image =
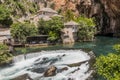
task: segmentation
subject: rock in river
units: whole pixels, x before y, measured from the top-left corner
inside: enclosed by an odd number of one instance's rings
[[[58,69],[54,66],[52,66],[47,70],[45,71],[44,76],[46,77],[55,76],[56,74],[56,70]]]
[[[30,78],[28,74],[25,74],[21,75],[11,80],[32,80],[34,79]]]

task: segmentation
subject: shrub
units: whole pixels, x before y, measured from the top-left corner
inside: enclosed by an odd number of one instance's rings
[[[119,80],[120,78],[120,55],[109,53],[111,54],[106,55],[108,56],[103,56],[103,55],[97,58],[96,61],[95,66],[97,70],[97,73],[105,78],[105,79],[110,80]]]
[[[51,41],[56,40],[60,39],[60,34],[61,36],[60,32],[61,34],[61,30],[63,27],[63,22],[61,18],[59,17],[53,17],[51,20],[47,21],[41,20],[43,19],[40,20],[38,25],[39,33],[40,34],[49,35],[49,40],[53,40]]]
[[[8,46],[3,44],[0,44],[0,50],[7,50],[8,48]]]
[[[11,55],[8,51],[8,47],[6,45],[2,44],[0,44],[0,64],[5,63],[10,61],[12,57],[12,53]]]
[[[10,12],[4,5],[0,4],[0,24],[8,26],[10,26],[13,22],[10,16]]]
[[[73,12],[72,11],[68,9],[68,11],[67,9],[64,15],[66,23],[68,21],[74,20],[75,16]]]
[[[96,32],[95,24],[93,19],[91,18],[87,18],[83,16],[81,16],[77,18],[74,20],[80,24],[78,33],[78,37],[80,41],[92,41],[94,39],[94,35]]]
[[[14,39],[20,42],[25,42],[26,40],[27,35],[28,36],[32,36],[37,35],[38,31],[36,27],[32,24],[28,23],[14,23],[11,27],[11,34]]]

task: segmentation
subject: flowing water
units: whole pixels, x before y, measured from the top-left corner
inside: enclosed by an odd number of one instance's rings
[[[77,43],[69,45],[62,45],[50,46],[46,48],[41,48],[38,50],[53,50],[51,51],[42,51],[37,53],[24,55],[20,55],[16,57],[14,57],[13,62],[14,63],[10,66],[6,68],[0,68],[0,80],[9,80],[15,77],[23,74],[28,73],[30,77],[35,79],[39,78],[39,80],[68,80],[68,78],[72,78],[76,80],[84,80],[89,77],[92,72],[92,71],[87,72],[90,66],[89,66],[88,62],[84,63],[79,66],[71,67],[68,66],[68,64],[71,64],[83,61],[89,60],[90,58],[90,56],[84,52],[79,50],[82,49],[89,49],[95,52],[96,56],[98,56],[102,54],[106,55],[107,54],[110,52],[114,52],[113,47],[113,45],[118,44],[120,44],[120,40],[119,38],[105,37],[96,37],[95,41],[91,42],[85,42]],[[55,65],[58,69],[58,70],[57,74],[53,77],[44,77],[43,75],[45,70],[51,66],[51,65]],[[66,67],[69,69],[65,71],[58,71],[63,68]],[[63,50],[64,49],[71,49],[69,50]],[[79,49],[77,50],[72,50],[74,49]],[[62,50],[58,50],[61,49],[63,49]]]
[[[116,44],[120,44],[120,39],[119,38],[109,37],[97,36],[93,42],[79,42],[74,44],[66,45],[58,45],[45,48],[42,48],[43,51],[43,49],[46,50],[50,50],[65,49],[88,49],[94,51],[94,52],[96,56],[100,56],[101,54],[105,55],[112,52],[115,52],[113,48],[114,45]]]
[[[16,57],[14,57],[13,62],[14,60],[14,64],[10,67],[1,69],[0,72],[0,80],[9,80],[14,78],[20,75],[22,75],[26,73],[33,79],[36,80],[68,80],[69,78],[77,80],[82,79],[80,80],[84,80],[86,79],[90,76],[93,71],[88,69],[90,68],[88,67],[90,67],[88,61],[89,59],[90,61],[90,56],[86,53],[80,50],[57,50],[55,51],[42,51],[37,53],[33,53],[25,55],[21,55]],[[44,77],[44,73],[47,69],[48,68],[53,65],[56,67],[57,67],[57,74],[53,77]],[[82,62],[85,61],[84,63],[81,63],[81,65],[77,65],[73,67],[69,66],[71,64]],[[67,66],[67,70],[62,71],[63,68],[66,68]]]

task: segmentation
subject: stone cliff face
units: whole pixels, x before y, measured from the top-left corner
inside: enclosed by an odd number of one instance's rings
[[[61,9],[63,11],[67,10],[65,9],[70,9],[76,13],[77,14],[83,14],[87,16],[88,17],[95,17],[97,25],[98,32],[101,34],[105,34],[103,35],[110,34],[118,34],[120,31],[120,17],[119,19],[120,15],[120,0],[49,0],[54,3],[55,3],[55,8],[56,10]]]
[[[37,6],[34,5],[39,5],[40,8],[47,7],[51,7],[58,11],[60,10],[62,12],[66,11],[67,9],[71,9],[75,14],[80,15],[78,14],[83,14],[87,16],[88,17],[94,17],[96,21],[97,25],[98,33],[103,34],[114,34],[115,36],[119,35],[120,29],[120,0],[19,0],[15,1],[17,0],[0,0],[0,4],[4,3],[7,6],[11,8],[9,9],[12,9],[13,14],[11,15],[17,15],[17,17],[22,17],[20,16],[24,15],[32,13],[32,14],[38,10]],[[20,3],[18,4],[17,2],[18,2]],[[13,6],[8,6],[11,5]],[[9,4],[10,3],[12,4]]]
[[[97,24],[98,31],[100,31],[100,34],[104,34],[105,35],[109,34],[113,34],[115,35],[119,33],[120,31],[120,27],[119,22],[120,24],[120,17],[119,19],[120,15],[120,4],[119,6],[120,0],[87,0],[88,1],[86,5],[85,2],[86,4],[86,0],[82,0],[80,2],[80,3],[77,8],[78,8],[79,13],[82,13],[89,17],[95,17]]]
[[[120,24],[120,17],[119,19],[120,15],[120,4],[119,6],[120,0],[93,0],[92,3],[91,7],[91,11],[89,15],[91,16],[89,17],[95,17],[98,25],[98,29],[99,28],[101,33],[104,34],[109,34],[113,33],[114,35],[114,36],[120,32],[120,27],[119,22]]]

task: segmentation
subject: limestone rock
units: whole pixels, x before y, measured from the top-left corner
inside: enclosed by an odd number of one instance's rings
[[[21,75],[11,80],[32,80],[34,79],[30,78],[28,74],[25,74]]]
[[[46,77],[55,76],[56,74],[56,70],[58,69],[54,66],[52,66],[47,70],[45,71],[44,76]]]

